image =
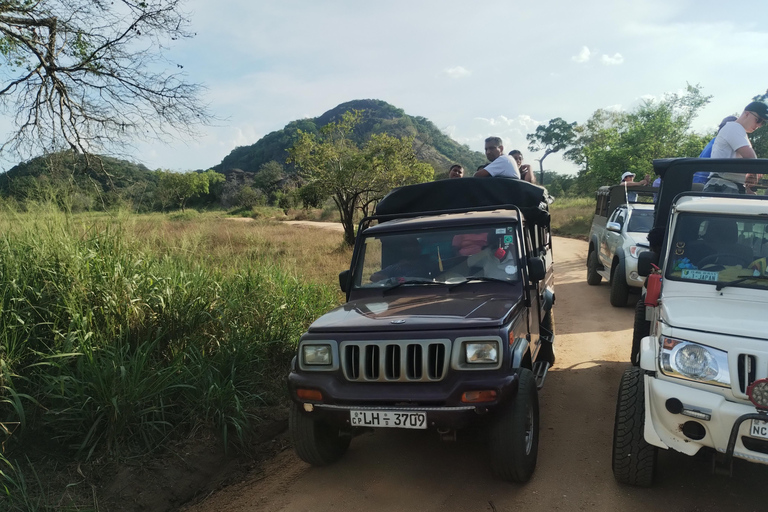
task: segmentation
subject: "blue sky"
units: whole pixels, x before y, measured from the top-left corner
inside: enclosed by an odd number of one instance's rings
[[[188,0],[184,7],[189,11],[195,39],[174,42],[168,57],[184,66],[188,79],[206,85],[204,99],[220,121],[204,130],[201,139],[170,144],[140,144],[134,158],[151,168],[186,170],[215,166],[235,147],[253,144],[264,135],[298,118],[318,116],[340,103],[354,99],[373,98],[384,100],[412,115],[426,117],[454,139],[482,151],[484,137],[501,135],[507,149],[520,148],[530,164],[538,155],[528,152],[525,135],[555,116],[582,123],[598,108],[631,109],[644,99],[683,90],[687,83],[700,85],[713,99],[693,125],[698,132],[713,131],[724,116],[740,112],[753,96],[768,89],[768,33],[764,4],[754,1],[667,0],[663,1],[546,0],[493,2],[394,0],[386,2],[281,0]],[[551,156],[544,162],[549,169],[571,172],[575,168]]]

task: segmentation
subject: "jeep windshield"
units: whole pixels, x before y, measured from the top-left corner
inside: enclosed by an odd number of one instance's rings
[[[430,227],[429,231],[386,233],[364,236],[362,248],[354,269],[354,287],[359,288],[380,288],[389,289],[405,286],[427,286],[437,284],[453,284],[475,279],[514,282],[519,281],[519,242],[515,223],[496,225],[453,226],[449,228]]]
[[[731,216],[697,213],[681,213],[677,220],[674,235],[669,245],[670,255],[665,278],[673,280],[710,283],[715,285],[718,290],[729,286],[768,289],[768,272],[766,265],[768,254],[768,218],[752,216]]]
[[[631,213],[627,230],[629,232],[648,233],[653,225],[653,217],[654,213],[653,209],[646,209],[634,208]]]

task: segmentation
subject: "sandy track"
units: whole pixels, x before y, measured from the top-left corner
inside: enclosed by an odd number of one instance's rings
[[[656,485],[648,490],[618,485],[612,477],[610,461],[615,399],[621,374],[628,364],[633,308],[616,309],[608,304],[608,284],[590,288],[585,281],[586,241],[555,238],[557,361],[540,393],[541,415],[541,438],[537,471],[527,485],[515,485],[494,480],[485,459],[481,432],[460,433],[457,443],[442,443],[433,432],[381,431],[355,438],[345,458],[328,468],[312,468],[298,459],[290,449],[283,452],[243,482],[223,490],[189,510],[196,512],[260,511],[519,511],[531,512],[561,510],[707,512],[768,510],[762,485],[768,481],[768,467],[735,461],[734,479],[710,474],[709,459],[664,452],[659,455],[659,473]]]

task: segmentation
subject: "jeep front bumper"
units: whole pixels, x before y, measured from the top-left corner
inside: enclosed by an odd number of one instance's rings
[[[688,455],[694,455],[703,447],[711,448],[726,456],[726,463],[731,457],[735,457],[768,465],[768,439],[750,436],[750,431],[753,419],[768,420],[768,416],[757,414],[754,406],[729,401],[719,394],[706,391],[672,381],[658,379],[650,375],[645,375],[645,410],[646,414],[645,429],[645,440],[651,444],[665,449],[670,448]]]
[[[291,372],[288,381],[292,400],[302,406],[304,411],[337,425],[350,426],[350,411],[377,411],[426,412],[428,428],[447,429],[458,429],[466,427],[495,410],[502,408],[517,395],[519,380],[517,372],[501,376],[495,374],[493,378],[476,374],[462,374],[460,378],[432,383],[351,383],[331,374]],[[462,396],[466,392],[493,390],[497,395],[493,401],[473,403],[462,402]],[[310,389],[320,391],[323,400],[305,400],[297,395],[297,389]]]

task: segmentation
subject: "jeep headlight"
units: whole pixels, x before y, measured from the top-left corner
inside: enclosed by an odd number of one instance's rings
[[[304,364],[313,366],[328,365],[332,364],[332,353],[331,346],[326,344],[315,345],[306,344],[302,346],[302,359]]]
[[[662,372],[666,375],[689,380],[726,387],[730,387],[730,378],[728,367],[727,353],[723,351],[692,342],[664,337],[660,357]]]
[[[636,245],[634,245],[629,247],[629,252],[630,256],[634,258],[638,258],[638,255],[642,252],[648,250],[648,247]]]
[[[465,343],[466,363],[487,364],[498,363],[498,356],[499,352],[498,347],[498,343],[494,341],[484,341],[480,342],[469,342]]]

